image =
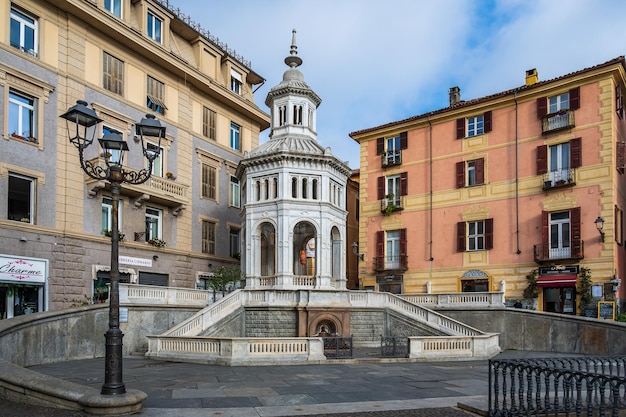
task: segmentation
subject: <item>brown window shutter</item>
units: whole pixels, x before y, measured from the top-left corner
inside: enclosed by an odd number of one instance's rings
[[[622,92],[621,86],[617,85],[615,89],[615,109],[617,114],[620,119],[622,119],[624,115],[624,100]]]
[[[625,144],[624,142],[616,142],[616,168],[620,173],[624,173],[624,166],[626,161],[625,154],[626,149]]]
[[[400,195],[405,197],[408,193],[408,173],[403,171],[400,175]]]
[[[401,132],[400,135],[400,148],[403,149],[407,149],[408,147],[408,136],[407,132]]]
[[[485,229],[485,249],[493,249],[493,219],[485,219],[484,223]]]
[[[542,255],[542,259],[549,259],[549,253],[550,248],[549,239],[549,212],[545,211],[542,211],[542,251],[541,249]]]
[[[486,112],[485,112],[483,117],[484,127],[484,132],[486,133],[491,131],[492,129],[492,111],[488,111]]]
[[[464,252],[466,249],[466,223],[464,222],[458,222],[457,225],[457,252]]]
[[[465,137],[465,118],[459,118],[458,120],[457,118],[456,129],[456,139],[461,139]]]
[[[378,138],[376,144],[376,153],[377,155],[381,155],[384,151],[384,138]]]
[[[575,110],[580,108],[580,89],[581,88],[577,87],[572,89],[569,92],[569,107],[571,110]]]
[[[456,163],[456,188],[461,188],[465,187],[465,163],[466,162],[462,161]]]
[[[542,119],[547,113],[547,99],[546,97],[542,97],[537,99],[537,117],[538,119]]]
[[[620,211],[616,204],[614,207],[614,231],[615,231],[614,235],[614,239],[616,243],[620,244],[619,237],[621,235],[621,231],[619,229],[621,222],[620,215]]]
[[[570,141],[570,162],[572,168],[579,168],[582,164],[582,142],[580,136],[579,138],[575,138]]]
[[[377,178],[377,192],[378,200],[382,200],[384,198],[385,192],[385,176],[381,176]]]
[[[484,176],[484,158],[480,158],[480,159],[475,160],[475,174],[476,184],[483,184],[485,183]]]
[[[399,252],[400,256],[406,256],[407,254],[407,230],[408,229],[404,228],[399,230],[400,234],[399,245]]]
[[[536,162],[537,168],[537,174],[540,175],[547,173],[548,168],[547,165],[547,145],[542,145],[537,147],[537,158]]]
[[[383,257],[384,255],[384,231],[377,231],[376,234],[376,251],[377,257]]]
[[[571,231],[571,249],[573,257],[582,257],[581,227],[580,220],[580,214],[581,210],[579,206],[571,209],[570,213]]]

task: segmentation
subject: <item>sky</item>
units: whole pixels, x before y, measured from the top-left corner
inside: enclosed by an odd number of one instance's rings
[[[602,63],[626,54],[626,0],[317,0],[313,1],[291,0],[169,0],[171,6],[178,9],[252,64],[251,68],[267,81],[254,94],[257,105],[268,114],[265,100],[270,89],[278,84],[287,68],[283,59],[289,55],[293,28],[296,32],[298,55],[304,60],[300,68],[306,82],[323,101],[317,111],[317,139],[323,147],[331,147],[334,155],[354,169],[359,168],[359,146],[348,134],[448,107],[450,87],[459,86],[462,100],[475,99],[524,85],[526,70],[536,68],[541,82]],[[269,128],[261,133],[261,144],[268,140]]]

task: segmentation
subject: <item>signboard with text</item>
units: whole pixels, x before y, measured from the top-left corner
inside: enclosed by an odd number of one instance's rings
[[[0,255],[0,282],[5,282],[31,284],[45,284],[47,275],[47,260],[23,257],[18,257],[7,255]]]

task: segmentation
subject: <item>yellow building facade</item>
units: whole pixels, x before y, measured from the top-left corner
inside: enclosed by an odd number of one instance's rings
[[[251,69],[251,64],[167,2],[154,0],[16,0],[1,2],[0,15],[4,30],[0,32],[0,88],[3,112],[1,116],[0,194],[5,202],[0,211],[0,269],[16,271],[16,264],[29,263],[34,276],[0,275],[0,315],[10,318],[25,311],[41,311],[101,300],[100,292],[105,291],[110,261],[110,192],[108,184],[87,178],[80,167],[77,150],[68,140],[68,130],[60,115],[79,100],[85,100],[104,121],[96,127],[97,138],[112,130],[121,132],[129,147],[127,167],[138,170],[145,167],[133,124],[152,113],[167,129],[150,181],[143,184],[122,186],[119,221],[124,240],[120,243],[120,271],[124,282],[204,288],[218,266],[239,266],[240,243],[240,192],[235,170],[244,152],[258,147],[260,132],[269,127],[269,116],[254,103],[253,88],[266,81]],[[86,157],[97,163],[103,156],[96,148]],[[150,241],[166,244],[153,246]]]
[[[539,81],[536,69],[527,71],[524,84],[519,87],[478,99],[461,100],[459,87],[450,88],[450,107],[354,132],[349,135],[360,144],[360,195],[359,250],[365,256],[358,266],[362,288],[399,293],[432,293],[504,291],[508,306],[523,298],[523,307],[568,314],[593,314],[596,302],[625,299],[619,282],[626,272],[623,227],[623,211],[625,207],[624,145],[626,126],[623,113],[624,57],[619,58],[548,81]]]

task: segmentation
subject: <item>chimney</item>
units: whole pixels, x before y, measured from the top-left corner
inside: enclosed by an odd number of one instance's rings
[[[526,71],[526,86],[530,86],[536,84],[538,81],[538,74],[536,69],[531,69]]]
[[[449,91],[449,100],[450,106],[452,106],[460,102],[461,101],[460,92],[460,88],[457,86],[453,87],[451,87]]]

